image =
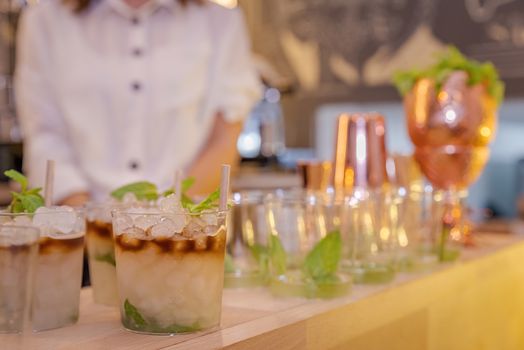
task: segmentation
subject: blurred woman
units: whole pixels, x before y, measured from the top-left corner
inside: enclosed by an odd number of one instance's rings
[[[55,198],[62,203],[73,205],[81,204],[90,198],[100,199],[117,186],[146,178],[164,188],[171,186],[175,169],[183,169],[187,175],[198,177],[196,193],[207,193],[218,186],[219,164],[236,162],[236,140],[241,128],[241,122],[259,96],[258,80],[251,61],[249,45],[240,10],[230,10],[205,1],[175,0],[42,0],[39,5],[31,6],[23,14],[19,31],[16,76],[17,107],[24,135],[24,168],[33,184],[43,184],[46,159],[55,159],[57,166],[56,173]]]

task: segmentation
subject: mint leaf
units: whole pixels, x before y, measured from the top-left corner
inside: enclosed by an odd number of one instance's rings
[[[152,183],[145,181],[140,181],[123,186],[111,192],[111,196],[121,201],[126,193],[133,193],[138,200],[156,200],[158,197],[158,191],[156,185]]]
[[[5,175],[11,179],[17,182],[21,185],[21,189],[20,193],[11,192],[12,200],[7,209],[12,213],[33,213],[40,207],[44,205],[44,200],[40,193],[41,188],[37,188],[29,189],[28,186],[29,186],[27,178],[22,174],[15,170],[11,169],[4,172]]]
[[[342,242],[340,232],[336,231],[333,231],[320,240],[313,248],[306,257],[302,269],[305,275],[315,280],[325,280],[336,273],[341,256],[342,248]]]
[[[213,209],[214,208],[218,206],[217,202],[220,196],[220,189],[217,189],[206,198],[199,203],[191,206],[189,208],[192,213],[199,213],[205,210]]]
[[[4,175],[9,178],[13,180],[21,185],[21,192],[25,192],[28,186],[28,181],[26,177],[22,174],[14,169],[11,169],[4,172]]]
[[[39,194],[22,194],[21,196],[20,194],[22,207],[23,207],[25,212],[29,213],[33,213],[40,207],[44,206],[44,201],[43,197]]]
[[[260,244],[255,244],[251,246],[250,247],[251,253],[258,264],[260,273],[264,275],[268,272],[269,254],[269,248]]]
[[[182,207],[186,209],[190,209],[195,204],[193,200],[185,194],[182,194],[181,199],[181,203]]]
[[[393,77],[393,82],[400,94],[403,96],[410,92],[418,80],[424,78],[428,78],[435,81],[435,86],[437,94],[450,74],[456,71],[463,71],[467,73],[468,77],[468,85],[471,86],[478,84],[483,84],[487,92],[499,105],[502,101],[504,96],[504,84],[500,79],[496,67],[490,62],[486,62],[482,63],[475,60],[468,59],[455,46],[448,46],[447,50],[438,56],[437,63],[422,70],[416,70],[396,72]]]
[[[194,324],[190,326],[174,325],[164,328],[152,328],[153,331],[159,331],[162,333],[183,333],[194,332],[200,330],[202,328],[197,321]]]
[[[134,305],[133,305],[126,299],[124,303],[124,307],[125,317],[129,320],[133,322],[135,326],[140,327],[145,327],[147,324],[146,320],[145,320]]]
[[[187,196],[185,192],[186,192],[192,187],[195,182],[195,178],[194,177],[190,177],[183,180],[181,186],[181,192],[182,190],[181,199],[181,203],[184,208],[189,209],[194,203],[189,196]],[[164,191],[162,195],[162,196],[166,197],[176,192],[172,189],[167,189],[169,190]]]
[[[286,270],[287,258],[286,253],[282,244],[278,236],[270,233],[269,248],[269,260],[271,264],[273,271],[278,275],[284,274]]]
[[[255,260],[260,263],[262,260],[267,259],[267,258],[269,254],[269,249],[266,247],[260,244],[257,243],[249,247]]]
[[[188,177],[182,181],[181,187],[182,193],[187,192],[194,184],[196,180],[194,177]]]
[[[96,255],[94,258],[96,261],[103,262],[107,263],[113,266],[116,266],[116,263],[115,258],[113,253],[106,253],[108,254]]]

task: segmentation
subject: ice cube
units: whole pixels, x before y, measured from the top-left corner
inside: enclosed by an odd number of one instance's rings
[[[15,216],[14,219],[14,224],[20,226],[30,226],[33,224],[32,220],[29,216],[23,215],[19,216]]]
[[[219,229],[219,226],[215,225],[210,225],[205,227],[204,232],[206,235],[210,235],[211,236],[216,235]]]
[[[173,215],[169,215],[166,219],[170,220],[173,224],[175,233],[181,233],[187,224],[187,216],[183,214],[171,214]]]
[[[162,211],[167,212],[183,212],[183,209],[181,205],[180,201],[176,196],[175,194],[173,194],[161,199],[159,202],[159,206]]]
[[[137,239],[146,239],[147,237],[146,231],[138,227],[129,227],[131,228],[127,228],[124,232],[121,232],[127,236],[127,237]]]
[[[134,226],[135,226],[145,231],[147,230],[151,227],[159,222],[160,218],[155,216],[147,215],[142,215],[134,218]]]
[[[212,213],[203,213],[201,216],[202,221],[203,221],[208,225],[217,225],[218,223],[218,219],[216,214]]]
[[[185,227],[182,234],[186,237],[190,238],[191,237],[202,234],[205,226],[201,225],[201,222],[196,218],[191,218],[188,223]]]
[[[194,235],[195,245],[195,249],[198,250],[206,250],[207,246],[207,235],[203,234],[199,234],[195,236]]]
[[[164,219],[159,223],[155,225],[150,228],[148,233],[154,238],[169,238],[173,236],[176,232],[175,233],[176,228],[175,223],[169,219]]]
[[[41,207],[36,210],[32,220],[34,225],[43,229],[46,228],[50,228],[54,230],[58,233],[71,233],[75,226],[77,219],[77,215],[74,209],[70,207],[66,206],[61,206],[57,207]]]
[[[144,244],[144,241],[148,238],[145,231],[136,227],[132,227],[127,229],[121,234],[121,238],[120,243],[124,246],[128,248],[136,249],[140,247]]]
[[[127,215],[118,215],[113,222],[114,229],[116,233],[120,233],[124,232],[128,229],[133,227],[133,221],[131,217]]]

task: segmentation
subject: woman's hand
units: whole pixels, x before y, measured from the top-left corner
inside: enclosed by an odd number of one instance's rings
[[[65,205],[73,207],[78,207],[82,206],[87,202],[88,202],[90,198],[88,193],[86,192],[78,192],[70,195],[59,202],[60,205]]]
[[[242,122],[228,123],[224,118],[220,112],[216,114],[214,126],[204,148],[190,168],[187,175],[197,178],[197,180],[189,192],[190,196],[199,195],[206,195],[212,192],[219,187],[220,181],[220,168],[221,164],[229,164],[232,168],[232,173],[237,166],[239,157],[236,147],[237,140],[242,128]]]

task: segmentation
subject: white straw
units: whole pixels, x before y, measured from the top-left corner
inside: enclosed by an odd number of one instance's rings
[[[45,188],[44,196],[45,206],[49,208],[52,204],[53,191],[54,179],[55,165],[55,161],[53,160],[48,160],[47,162],[46,169]]]
[[[175,176],[174,189],[176,198],[177,198],[180,202],[182,193],[181,194],[182,188],[182,180],[183,174],[182,176],[182,171],[178,170],[175,172]]]
[[[221,177],[220,194],[220,198],[219,207],[221,211],[223,211],[227,210],[228,199],[230,180],[230,165],[223,164],[221,168]]]

